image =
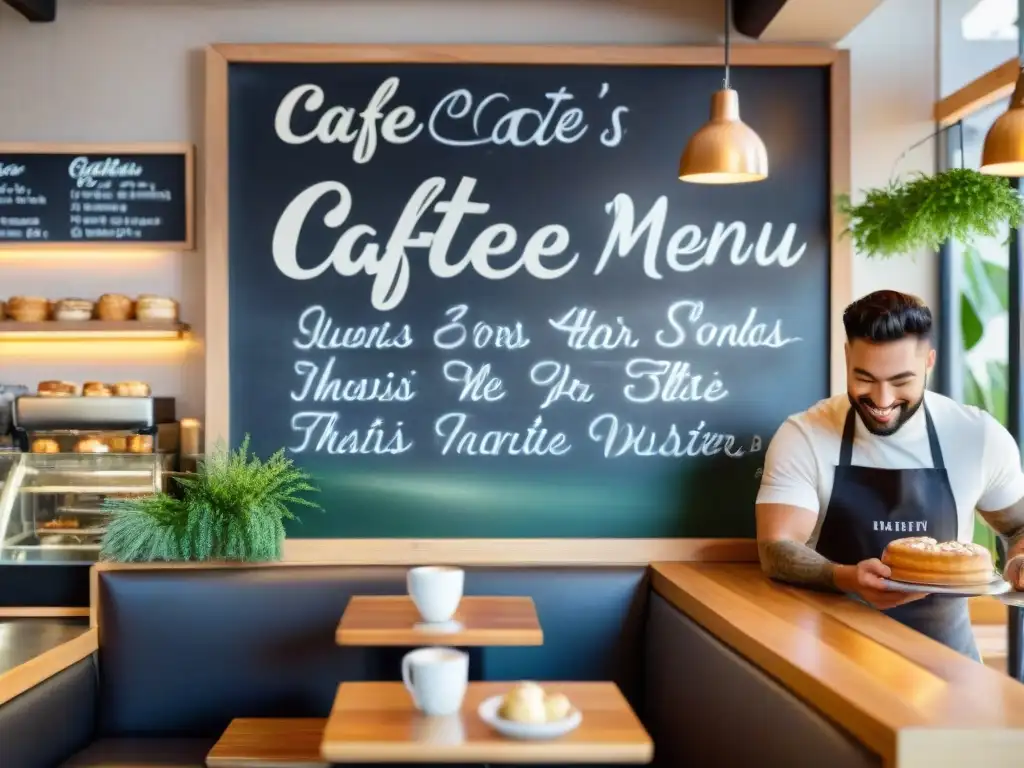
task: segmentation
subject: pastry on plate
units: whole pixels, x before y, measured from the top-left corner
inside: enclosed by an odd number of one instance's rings
[[[569,716],[572,710],[572,705],[564,694],[559,693],[549,694],[539,685],[533,682],[525,682],[517,685],[504,697],[498,710],[498,716],[509,721],[526,724],[541,724],[559,721]]]
[[[113,388],[115,396],[128,397],[149,397],[151,392],[149,385],[138,381],[123,381],[115,384]]]
[[[42,381],[38,383],[37,392],[39,396],[50,397],[72,397],[79,395],[79,388],[77,384],[73,382],[61,381],[54,381]]]
[[[955,541],[939,542],[929,537],[911,537],[894,540],[886,546],[881,559],[891,570],[891,579],[902,582],[941,586],[984,585],[993,582],[995,575],[991,552],[976,543]]]
[[[14,296],[8,300],[5,312],[11,319],[21,322],[40,322],[48,319],[50,310],[50,303],[46,298],[27,296]]]
[[[30,448],[32,453],[53,454],[60,452],[60,447],[57,441],[47,438],[39,438],[32,441]]]
[[[108,385],[101,382],[90,381],[83,384],[82,392],[83,396],[90,397],[109,397],[113,395],[113,389]]]
[[[135,312],[137,320],[158,321],[176,321],[178,317],[178,304],[172,299],[160,296],[146,294],[138,297],[135,308]]]
[[[94,302],[82,299],[69,298],[59,300],[54,304],[53,311],[53,319],[60,321],[86,321],[92,318],[94,310]]]
[[[105,453],[109,452],[109,446],[105,443],[98,439],[92,438],[85,438],[78,441],[74,448],[75,452],[82,453]]]
[[[98,319],[108,321],[122,321],[131,319],[133,315],[134,305],[133,301],[129,297],[119,294],[104,294],[98,300],[96,306],[96,314]]]

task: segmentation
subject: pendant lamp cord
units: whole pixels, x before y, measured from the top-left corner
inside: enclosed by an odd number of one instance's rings
[[[725,0],[724,35],[724,74],[723,89],[730,89],[730,55],[731,49],[730,32],[732,13],[732,0]]]

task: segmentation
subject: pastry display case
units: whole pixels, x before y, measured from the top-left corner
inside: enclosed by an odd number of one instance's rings
[[[0,496],[0,563],[87,563],[97,560],[109,513],[103,509],[105,499],[153,494],[162,488],[165,470],[174,458],[154,451],[156,430],[151,397],[62,397],[20,396],[15,400],[12,418],[14,443],[19,450],[0,457],[0,473],[5,459],[8,465]]]
[[[108,516],[103,509],[103,501],[108,498],[151,494],[161,489],[163,469],[160,455],[151,453],[23,453],[10,455],[11,465],[0,493],[0,562],[91,562],[97,559]],[[75,439],[108,440],[126,436],[106,436]]]

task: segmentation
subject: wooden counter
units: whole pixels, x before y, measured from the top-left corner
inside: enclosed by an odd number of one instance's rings
[[[652,576],[653,588],[684,613],[838,724],[882,757],[887,765],[902,768],[975,765],[997,766],[1019,765],[1024,753],[1024,685],[955,652],[848,598],[787,587],[766,579],[755,564],[654,563]]]
[[[89,655],[97,649],[96,631],[89,628],[87,620],[65,619],[25,619],[0,620],[0,705],[10,700]]]

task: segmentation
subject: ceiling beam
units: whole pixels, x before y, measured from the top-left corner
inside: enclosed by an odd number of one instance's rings
[[[747,37],[758,40],[786,4],[788,0],[734,0],[733,17],[733,23],[737,31]]]
[[[55,21],[56,15],[56,6],[57,0],[3,0],[6,4],[26,18],[29,22],[51,22]]]
[[[835,44],[844,38],[870,14],[883,0],[843,0],[839,2],[828,2],[824,0],[734,0],[733,22],[737,31],[746,36],[763,42]]]

